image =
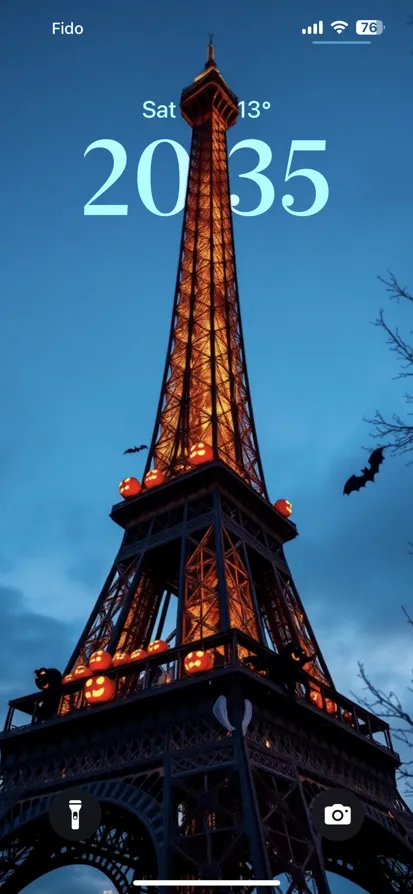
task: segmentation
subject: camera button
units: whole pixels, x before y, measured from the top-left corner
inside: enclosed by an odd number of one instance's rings
[[[364,820],[364,808],[362,803],[354,793],[343,789],[328,789],[316,796],[311,804],[311,816],[314,827],[321,836],[331,841],[344,841],[353,837],[359,832]]]

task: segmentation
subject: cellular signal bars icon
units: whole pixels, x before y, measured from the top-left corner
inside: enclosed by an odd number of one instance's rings
[[[318,34],[322,35],[323,33],[323,21],[319,21],[318,24],[316,23],[311,26],[311,25],[306,28],[303,28],[301,33],[304,35],[307,34],[312,34],[316,35]]]

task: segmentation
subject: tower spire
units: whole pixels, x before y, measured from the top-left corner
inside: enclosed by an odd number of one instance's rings
[[[212,66],[216,66],[215,57],[215,51],[213,43],[213,33],[210,33],[209,36],[208,55],[206,64],[204,68],[208,68]]]
[[[181,95],[181,113],[192,129],[192,142],[178,273],[166,364],[155,426],[144,475],[154,466],[168,479],[190,470],[189,453],[198,442],[206,445],[214,460],[221,460],[263,496],[267,496],[253,416],[246,364],[240,312],[227,161],[226,132],[238,118],[238,101],[216,67],[211,33],[205,69]]]

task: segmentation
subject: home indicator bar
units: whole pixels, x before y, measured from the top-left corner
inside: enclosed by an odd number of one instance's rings
[[[193,887],[210,886],[223,887],[229,886],[238,887],[250,887],[254,888],[258,886],[273,887],[280,886],[280,881],[272,880],[261,880],[247,881],[242,879],[230,880],[157,880],[153,881],[151,880],[144,879],[133,881],[133,885],[137,886],[156,887],[176,886]]]

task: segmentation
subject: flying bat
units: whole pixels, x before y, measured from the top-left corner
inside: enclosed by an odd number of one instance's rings
[[[380,466],[384,460],[383,452],[385,448],[381,447],[374,450],[371,454],[368,461],[369,468],[365,467],[362,471],[362,474],[358,476],[354,475],[349,478],[344,487],[343,494],[348,495],[354,491],[358,491],[365,486],[368,481],[374,481],[375,477],[379,470]]]
[[[134,448],[130,448],[125,451],[124,450],[124,455],[127,454],[138,452],[144,449],[148,449],[147,445],[140,445],[139,447],[135,446]]]

